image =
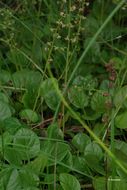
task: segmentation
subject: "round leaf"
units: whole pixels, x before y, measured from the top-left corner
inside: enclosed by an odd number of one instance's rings
[[[59,97],[57,92],[54,90],[50,91],[49,91],[45,97],[45,101],[49,108],[53,110],[57,110],[56,109],[59,103],[60,99],[60,97]]]
[[[91,108],[96,111],[99,112],[103,113],[104,112],[105,112],[108,107],[107,108],[106,104],[109,105],[111,104],[111,98],[109,95],[108,97],[104,95],[104,92],[100,91],[102,92],[99,91],[95,93],[94,94],[91,100]]]
[[[18,149],[20,149],[22,160],[27,160],[35,157],[39,154],[40,150],[40,142],[38,137],[32,130],[24,128],[20,129],[16,132],[16,133],[14,137],[13,143],[15,144],[13,146]]]
[[[76,134],[72,140],[73,145],[81,152],[84,152],[86,145],[90,143],[91,141],[89,137],[90,136],[85,135],[87,134],[82,133],[78,133],[77,136]]]
[[[37,114],[37,113],[32,110],[28,109],[25,109],[20,112],[20,116],[22,119],[26,119],[28,121],[35,123],[39,120],[39,118]]]
[[[83,108],[87,106],[88,104],[88,97],[84,92],[83,88],[81,88],[76,86],[72,86],[69,90],[68,95],[69,100],[75,107],[79,108]]]
[[[61,173],[63,174],[60,174],[60,183],[63,189],[64,190],[80,190],[81,189],[80,186],[79,182],[76,178],[75,176],[65,173]]]
[[[124,112],[116,116],[115,121],[116,128],[117,127],[122,129],[126,129],[127,127],[127,112]]]
[[[98,159],[99,160],[101,160],[103,158],[103,154],[102,150],[98,144],[94,142],[92,142],[88,144],[85,149],[84,154],[85,156],[90,155],[96,156]]]
[[[3,120],[7,118],[11,117],[11,112],[10,108],[7,103],[6,103],[2,101],[0,101],[0,120]]]
[[[114,103],[116,107],[122,106],[121,107],[124,105],[127,107],[127,86],[125,86],[123,87],[117,91],[114,97]]]

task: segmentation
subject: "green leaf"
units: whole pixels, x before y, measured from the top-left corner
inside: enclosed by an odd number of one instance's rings
[[[59,163],[61,161],[64,159],[70,149],[69,145],[61,142],[57,142],[57,144],[56,142],[53,150],[51,154],[54,159],[56,159],[56,163],[58,159]]]
[[[24,105],[25,108],[30,109],[34,109],[35,103],[37,99],[38,94],[38,90],[35,91],[34,89],[34,91],[30,89],[29,91],[26,91],[22,97],[22,100],[21,100]]]
[[[106,92],[102,91],[97,91],[99,92],[95,92],[91,100],[91,108],[96,111],[99,112],[103,113],[108,109],[109,109],[111,108],[106,106],[111,104],[111,98],[109,95],[108,97],[103,94]]]
[[[2,101],[6,103],[10,103],[9,102],[7,95],[1,92],[0,93],[0,101]]]
[[[44,99],[49,108],[53,110],[56,110],[56,108],[60,100],[60,98],[58,94],[56,88],[55,90],[54,84],[54,82],[56,86],[58,89],[58,83],[56,79],[54,78],[49,78],[44,81],[42,83],[40,87],[40,94]]]
[[[14,134],[18,129],[22,127],[22,126],[18,119],[13,117],[11,117],[4,120],[4,130],[8,131],[10,134]]]
[[[99,137],[102,138],[105,132],[105,124],[101,123],[98,123],[94,126],[93,130],[94,134],[97,134],[95,135]]]
[[[78,75],[80,76],[77,76],[74,80],[72,84],[74,85],[72,86],[76,86],[81,87],[85,90],[91,91],[95,89],[96,88],[98,83],[96,78],[92,78],[94,77],[91,75],[86,75],[85,77]]]
[[[99,159],[97,160],[101,160],[103,157],[104,156],[101,148],[97,143],[93,142],[92,142],[90,143],[86,146],[86,147],[84,151],[84,154],[85,156],[91,154],[94,156],[95,156]]]
[[[39,119],[39,118],[36,112],[30,109],[26,109],[22,110],[19,114],[22,120],[23,119],[24,119],[30,122],[36,123]]]
[[[45,80],[41,83],[40,90],[40,95],[44,97],[48,96],[47,95],[50,91],[54,91],[55,90],[54,86],[54,82],[55,84],[58,88],[58,84],[57,79],[53,78],[49,78]]]
[[[69,145],[61,142],[52,142],[48,141],[44,143],[43,146],[43,150],[45,154],[46,152],[46,156],[47,154],[50,159],[51,156],[51,160],[49,159],[48,165],[51,166],[49,165],[54,165],[54,159],[57,164],[57,160],[58,162],[58,163],[62,161],[63,161],[63,160],[68,153],[69,150],[70,152],[70,148]]]
[[[39,178],[33,171],[27,168],[23,167],[19,170],[19,172],[20,182],[23,188],[36,187],[38,186]]]
[[[49,174],[45,175],[45,176],[44,180],[45,184],[53,184],[54,182],[54,174]],[[57,175],[56,177],[58,178]],[[58,180],[58,179],[57,178],[57,180]]]
[[[81,188],[79,182],[76,178],[75,176],[65,173],[61,173],[60,176],[60,183],[63,189],[64,190],[80,190]]]
[[[0,70],[0,84],[6,84],[11,80],[11,76],[9,72],[6,70]]]
[[[8,53],[8,57],[9,61],[11,61],[13,64],[18,65],[24,66],[28,65],[29,61],[23,54],[16,49],[10,49],[12,50]]]
[[[115,93],[114,100],[114,104],[118,109],[118,107],[122,107],[124,104],[127,108],[127,86],[125,86],[121,88]]]
[[[126,69],[126,67],[123,61],[123,60],[118,57],[113,57],[110,61],[111,63],[115,63],[114,66],[115,69],[118,70],[122,70],[120,69],[125,67]]]
[[[84,92],[83,88],[81,88],[77,86],[73,86],[69,89],[68,94],[69,101],[76,107],[79,108],[83,108],[87,106],[88,104],[88,97]]]
[[[7,103],[4,102],[0,100],[0,120],[3,120],[12,116],[10,115],[12,114],[10,108]]]
[[[115,150],[116,148],[119,152],[120,150],[126,154],[127,157],[127,143],[123,141],[117,140],[115,140],[114,144],[115,142]]]
[[[57,92],[55,91],[57,90],[51,90],[53,91],[49,91],[46,95],[44,99],[45,99],[45,101],[49,108],[55,111],[59,103],[60,99],[60,98]]]
[[[84,173],[84,174],[88,174],[91,175],[91,172],[86,161],[84,157],[78,156],[73,156],[73,168]]]
[[[36,158],[28,164],[28,166],[32,171],[38,175],[39,175],[41,171],[42,173],[47,164],[48,158],[45,154],[41,152],[38,156],[37,158]]]
[[[115,120],[115,124],[117,128],[124,129],[126,129],[127,127],[127,112],[124,112],[116,116]]]
[[[60,139],[63,140],[64,136],[63,132],[62,131],[59,127],[57,123],[56,123],[49,125],[47,130],[48,138],[56,139]]]
[[[10,146],[6,146],[4,149],[4,159],[10,163],[11,164],[16,166],[20,166],[22,163],[20,149],[16,149]]]
[[[99,119],[97,118],[101,117],[101,113],[99,112],[97,112],[93,110],[89,107],[88,106],[85,110],[85,112],[82,116],[83,119],[91,121],[94,120]]]
[[[12,139],[12,134],[11,136],[9,132],[4,132],[0,137],[0,152],[2,153],[3,152],[4,154],[4,149],[6,146],[7,145],[11,143],[13,138]]]
[[[28,70],[23,69],[25,70],[18,71],[13,74],[12,79],[13,79],[12,81],[15,87],[19,88],[23,88],[23,87],[33,91],[36,91],[40,85],[41,80],[42,82],[42,77],[40,73],[41,72],[36,71]]]
[[[85,149],[84,153],[84,157],[89,167],[94,171],[96,171],[102,175],[105,175],[105,172],[103,167],[102,166],[101,162],[104,155],[101,148],[100,147],[97,143],[93,142],[89,144],[88,144]]]
[[[90,136],[85,135],[87,134],[82,133],[78,133],[78,134],[74,136],[72,140],[72,144],[81,152],[85,152],[84,151],[86,147],[88,143],[89,144],[91,141],[89,137]]]
[[[57,171],[58,173],[62,173],[65,172],[66,173],[71,172],[71,169],[73,164],[72,155],[70,151],[68,149],[66,153],[66,154],[63,160],[62,159],[62,163],[66,166],[60,165],[62,164],[57,165]]]
[[[19,149],[20,149],[21,155],[21,159],[24,160],[28,160],[37,156],[38,156],[38,155],[40,151],[40,142],[38,137],[32,130],[24,128],[20,129],[16,132],[16,133],[14,137],[13,143],[13,147]]]
[[[6,188],[6,190],[15,190],[13,189],[17,190],[20,190],[21,188],[19,179],[19,175],[17,169],[14,169],[11,174],[8,182]]]
[[[19,174],[17,170],[18,169],[13,169],[10,167],[11,168],[7,167],[9,168],[5,169],[0,172],[0,189],[2,190],[6,189],[7,190],[21,190],[21,187],[19,179]]]
[[[91,153],[84,156],[84,157],[89,168],[92,169],[93,172],[96,172],[102,175],[105,175],[105,170],[103,164],[104,163],[100,161],[97,156]]]
[[[115,140],[114,144],[115,150],[115,154],[118,159],[121,160],[124,165],[126,165],[126,168],[127,166],[126,162],[127,164],[127,143],[123,141],[119,140]]]
[[[108,178],[106,181],[106,178],[102,177],[95,177],[93,181],[93,185],[95,190],[106,190],[106,184],[107,182],[108,190],[113,190],[111,189],[116,190],[126,190],[127,188],[127,182],[123,180],[118,176],[117,175],[114,179]]]

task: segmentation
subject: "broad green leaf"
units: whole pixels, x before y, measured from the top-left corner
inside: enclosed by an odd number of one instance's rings
[[[20,149],[16,149],[11,146],[6,146],[4,149],[4,159],[10,163],[11,164],[16,166],[20,166],[22,163]]]
[[[37,156],[38,156],[38,155],[40,151],[40,142],[38,137],[32,130],[24,128],[20,129],[16,132],[16,133],[14,137],[13,143],[13,147],[19,149],[20,149],[21,155],[22,160],[28,160]]]
[[[35,103],[37,99],[38,95],[38,90],[34,91],[32,90],[28,90],[30,91],[26,91],[22,97],[22,101],[21,101],[24,105],[25,108],[30,109],[34,109]]]
[[[116,190],[126,190],[127,188],[127,182],[119,177],[120,176],[117,176],[113,179],[110,177],[107,179],[103,177],[95,177],[93,181],[93,185],[95,190],[106,190],[106,184],[107,182],[108,190],[113,190],[111,189]]]
[[[109,106],[113,105],[111,103],[111,97],[109,96],[105,96],[105,92],[103,91],[97,91],[99,92],[95,92],[91,100],[91,108],[96,111],[99,112],[103,113],[104,112],[107,110],[109,110],[112,108]]]
[[[36,158],[28,164],[28,167],[35,173],[39,175],[40,173],[41,171],[42,173],[47,164],[48,158],[44,153],[40,153],[37,158]]]
[[[123,107],[124,104],[127,108],[127,86],[125,86],[121,88],[115,93],[114,99],[114,103],[117,108],[119,107]]]
[[[23,69],[25,70],[18,71],[14,73],[12,77],[12,81],[15,87],[19,88],[23,88],[23,87],[33,91],[37,90],[39,86],[41,81],[42,81],[42,77],[40,73],[41,72],[36,71],[28,70]]]
[[[0,137],[0,152],[2,153],[3,152],[4,154],[4,149],[7,145],[11,143],[13,138],[11,134],[8,132],[4,132]]]
[[[121,161],[122,161],[123,164],[126,165],[126,168],[127,166],[126,162],[127,164],[127,143],[123,141],[119,140],[115,140],[114,144],[115,152],[116,157]]]
[[[11,76],[9,72],[6,70],[0,70],[0,84],[6,84],[11,80]]]
[[[55,90],[54,86],[54,82],[55,84],[58,88],[58,84],[57,79],[53,78],[49,78],[45,80],[41,83],[40,90],[40,95],[44,97],[48,96],[47,95],[50,91],[54,91]]]
[[[97,143],[93,142],[89,144],[88,144],[85,149],[84,153],[84,157],[88,165],[93,171],[97,171],[99,173],[103,175],[105,175],[105,172],[103,166],[102,168],[102,164],[101,161],[104,155],[101,148],[100,147]]]
[[[19,175],[21,184],[23,188],[36,187],[38,186],[39,178],[33,171],[27,168],[24,167],[26,166],[22,167],[19,171]]]
[[[96,177],[95,179],[94,177],[93,183],[94,189],[97,190],[106,190],[106,182],[107,184],[106,178],[102,177]]]
[[[0,101],[2,101],[6,103],[10,103],[9,102],[7,95],[4,93],[0,92]]]
[[[41,83],[40,90],[40,94],[44,99],[49,108],[53,110],[56,110],[56,108],[60,100],[60,98],[58,94],[56,88],[55,90],[54,84],[54,82],[56,86],[58,89],[58,83],[56,79],[54,78],[49,78],[47,79]]]
[[[53,184],[54,182],[54,178],[57,178],[58,181],[58,176],[54,176],[54,174],[46,174],[44,180],[45,184]]]
[[[78,75],[80,76],[78,76],[74,79],[72,84],[75,86],[75,85],[79,87],[83,87],[85,82],[85,77]]]
[[[113,57],[110,61],[111,63],[115,63],[114,66],[115,69],[118,70],[122,70],[120,69],[125,67],[126,68],[124,65],[123,61],[118,57]]]
[[[14,134],[18,129],[22,127],[22,126],[18,119],[13,117],[11,117],[4,120],[4,130],[8,131],[10,134]]]
[[[100,85],[99,89],[105,91],[109,91],[109,89],[110,81],[108,80],[103,80]]]
[[[58,160],[58,163],[62,161],[63,161],[63,160],[68,153],[69,150],[70,152],[70,148],[69,145],[61,142],[59,142],[48,141],[44,143],[43,146],[43,151],[49,158],[48,166],[49,165],[54,165],[54,161],[57,163]]]
[[[29,60],[20,52],[16,49],[10,49],[12,50],[8,53],[8,57],[9,61],[10,61],[14,64],[16,65],[27,66],[29,62]]]
[[[84,173],[85,174],[90,174],[91,176],[91,172],[86,161],[84,157],[78,156],[73,156],[73,168],[79,171]]]
[[[19,174],[17,169],[14,169],[11,174],[6,186],[6,190],[15,190],[13,189],[17,190],[21,190],[21,187],[19,178]]]
[[[68,94],[69,101],[76,107],[79,108],[83,108],[87,106],[88,104],[88,97],[84,92],[83,88],[81,88],[77,86],[73,86],[69,89]]]
[[[65,173],[61,173],[60,176],[60,183],[63,189],[64,190],[80,190],[81,189],[79,181],[77,180],[75,176]]]
[[[54,157],[52,158],[56,160],[56,163],[58,159],[59,163],[61,161],[64,159],[70,149],[69,145],[61,142],[57,142],[56,144],[55,142],[54,148],[51,154],[52,157]]]
[[[86,147],[88,143],[89,144],[91,141],[89,137],[90,136],[85,135],[87,134],[82,133],[78,133],[78,134],[74,136],[72,140],[72,144],[81,152],[85,152],[84,151]]]
[[[114,87],[110,88],[111,84],[110,80],[105,80],[107,79],[103,80],[102,81],[100,85],[99,89],[105,92],[108,92],[106,93],[114,96],[114,89],[115,91]]]
[[[124,129],[126,129],[127,127],[127,112],[124,112],[116,116],[115,120],[115,124],[117,128]]]
[[[6,190],[4,189],[9,190],[20,190],[22,189],[20,183],[18,170],[16,169],[11,168],[13,167],[9,167],[5,169],[0,172],[0,189],[2,190]]]
[[[60,99],[60,98],[57,92],[55,91],[57,90],[51,90],[53,91],[50,90],[45,96],[44,98],[46,103],[49,108],[55,111],[59,103]]]
[[[98,123],[94,126],[93,130],[94,134],[95,134],[99,137],[103,137],[103,136],[105,132],[105,125],[102,123]]]
[[[97,112],[93,110],[89,107],[88,106],[85,110],[85,112],[82,116],[83,119],[85,120],[89,120],[90,121],[98,119],[100,116],[101,118],[101,113],[99,112]]]
[[[115,142],[115,149],[116,149],[120,151],[120,150],[125,154],[126,154],[127,157],[127,143],[123,141],[119,140],[115,140],[114,144]]]
[[[22,120],[23,119],[24,119],[30,122],[36,123],[39,119],[38,114],[34,111],[30,109],[26,109],[22,110],[19,114]]]
[[[105,175],[105,169],[103,165],[103,162],[100,161],[97,156],[91,153],[92,154],[88,154],[84,156],[84,157],[89,168],[92,169],[93,172],[96,172],[102,175]]]
[[[60,139],[63,140],[64,136],[63,132],[62,131],[59,127],[57,123],[56,123],[49,125],[47,130],[48,138],[56,139]]]
[[[28,187],[26,188],[21,189],[24,190],[41,190],[35,187]]]
[[[74,79],[72,84],[75,86],[75,85],[79,87],[81,87],[85,90],[91,91],[92,90],[96,88],[98,83],[96,78],[93,78],[92,75],[88,75],[84,77],[79,75],[80,76],[78,76]]]
[[[0,120],[3,120],[7,118],[11,117],[12,114],[10,108],[8,104],[0,100]]]
[[[92,143],[89,143],[86,147],[84,151],[84,154],[85,156],[90,154],[97,157],[99,161],[100,160],[102,159],[104,155],[102,150],[100,146],[96,143],[94,142],[90,142]]]
[[[66,166],[64,166],[60,164],[57,165],[57,171],[58,173],[62,173],[65,172],[66,173],[71,172],[71,169],[73,165],[72,155],[70,151],[68,149],[66,153],[66,154],[63,160],[62,159],[62,163]]]

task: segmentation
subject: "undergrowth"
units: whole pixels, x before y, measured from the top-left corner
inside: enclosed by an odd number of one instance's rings
[[[127,17],[127,4],[125,0],[91,0],[56,0],[4,0],[0,2],[0,119],[0,190],[99,190],[127,190],[127,137],[126,133],[127,129],[127,69],[126,65],[127,61],[127,43],[126,45],[127,35],[126,21]]]

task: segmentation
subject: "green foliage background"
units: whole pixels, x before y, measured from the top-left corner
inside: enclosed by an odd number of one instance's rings
[[[127,129],[127,51],[127,5],[126,1],[106,0],[59,0],[55,1],[49,0],[4,0],[0,2],[0,189],[3,190],[72,190],[91,189],[100,190],[127,190],[127,137],[126,133]]]

